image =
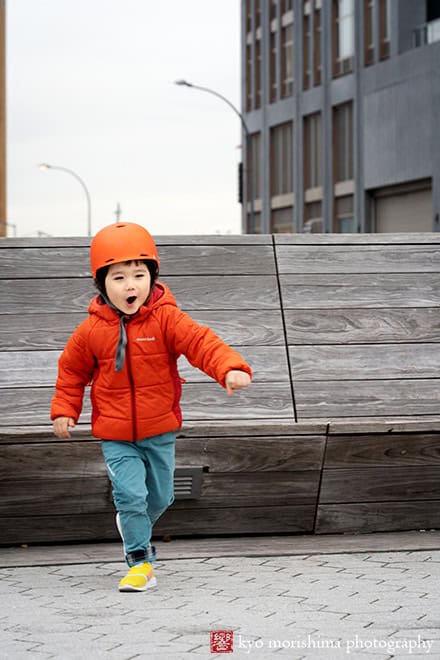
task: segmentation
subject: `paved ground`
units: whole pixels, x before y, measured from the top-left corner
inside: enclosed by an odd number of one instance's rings
[[[214,541],[184,541],[158,545],[163,558],[156,563],[158,589],[140,594],[120,594],[116,587],[125,570],[118,544],[0,549],[0,658],[7,660],[104,658],[109,660],[203,658],[244,658],[335,659],[440,658],[440,534],[396,534],[349,537],[292,537],[269,540],[242,539]],[[232,640],[233,650],[227,654]]]

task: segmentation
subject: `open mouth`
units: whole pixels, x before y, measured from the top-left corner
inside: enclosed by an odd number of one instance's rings
[[[131,305],[136,301],[137,297],[138,296],[129,296],[126,300],[129,305]]]

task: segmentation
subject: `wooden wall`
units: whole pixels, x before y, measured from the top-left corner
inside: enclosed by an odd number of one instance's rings
[[[210,326],[249,360],[256,374],[252,387],[231,397],[182,358],[184,426],[177,442],[177,466],[203,468],[202,493],[197,499],[178,499],[156,526],[156,534],[200,534],[362,531],[438,527],[440,468],[439,362],[440,314],[439,260],[440,242],[439,234],[377,235],[174,236],[157,238],[161,262],[161,279],[169,284],[181,307],[199,321]],[[88,402],[72,441],[61,441],[52,437],[49,410],[59,354],[73,329],[83,318],[94,289],[89,277],[88,240],[84,238],[1,239],[0,252],[0,543],[13,543],[116,538],[110,491],[97,440],[90,439]]]

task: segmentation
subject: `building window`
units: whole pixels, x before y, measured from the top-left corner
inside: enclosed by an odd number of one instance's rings
[[[260,27],[261,29],[261,21],[262,17],[261,12],[261,4],[262,0],[254,0],[255,6],[255,28],[256,32]]]
[[[246,60],[245,64],[246,68],[246,79],[245,83],[246,91],[245,104],[247,112],[251,111],[252,107],[252,30],[252,4],[251,0],[246,0],[245,12],[246,14],[246,36],[245,34],[246,42]]]
[[[364,0],[364,43],[365,47],[364,54],[364,61],[366,67],[374,63],[374,32],[373,28],[374,20],[374,0]]]
[[[357,228],[353,210],[353,195],[346,196],[335,198],[335,214],[334,233],[357,233]]]
[[[287,15],[283,14],[281,18],[282,25],[281,30],[281,96],[285,98],[293,95],[293,79],[294,59],[293,36],[293,13],[290,11]]]
[[[334,177],[335,183],[354,179],[353,178],[353,104],[351,102],[336,106],[333,108],[333,145],[334,167]]]
[[[271,175],[270,179],[271,183],[271,196],[284,195],[293,191],[293,172],[292,123],[288,122],[272,128],[270,132],[270,153]]]
[[[246,200],[247,222],[247,229],[248,233],[262,233],[261,196],[261,132],[250,134],[250,138],[247,142],[247,160],[248,166],[246,174]],[[251,206],[250,202],[252,196],[253,197],[254,217],[252,222],[251,211]]]
[[[305,204],[304,214],[303,233],[324,233],[323,223],[322,216],[322,201],[317,201],[315,202],[310,202]]]
[[[252,89],[251,85],[252,77],[252,49],[251,44],[248,43],[246,46],[246,111],[249,112],[252,108]]]
[[[292,206],[283,208],[276,209],[272,209],[271,214],[271,233],[293,233],[293,207]]]
[[[390,0],[379,0],[379,54],[381,60],[388,58],[390,55]]]
[[[254,234],[262,234],[262,217],[261,212],[254,212],[254,216],[253,223],[252,222],[250,214],[248,212],[247,219],[247,233]]]
[[[333,52],[333,76],[335,77],[346,74],[352,71],[353,67],[354,47],[354,0],[333,0],[332,30]]]
[[[320,112],[304,117],[304,186],[305,190],[318,187],[322,185],[322,146],[321,123],[321,117]]]
[[[261,73],[262,69],[261,64],[261,38],[257,37],[255,41],[255,82],[254,86],[255,92],[255,109],[261,108]]]
[[[278,97],[277,63],[278,55],[278,45],[277,22],[276,20],[271,22],[275,25],[271,25],[270,42],[270,102],[275,102]]]
[[[247,157],[247,163],[251,163],[251,168],[248,167],[246,179],[247,187],[247,202],[251,197],[251,189],[252,191],[254,201],[261,198],[260,168],[261,158],[261,132],[250,135],[250,145],[248,142]],[[251,185],[250,169],[252,174],[252,188]]]
[[[311,31],[310,0],[304,0],[303,7],[303,90],[310,89],[311,81],[310,46],[311,40]]]
[[[321,84],[322,78],[322,67],[321,44],[322,33],[321,16],[321,0],[315,0],[314,4],[313,45],[313,57],[314,79],[314,85],[316,86]]]
[[[246,15],[246,34],[250,33],[252,29],[252,0],[246,0],[246,7],[245,11]]]

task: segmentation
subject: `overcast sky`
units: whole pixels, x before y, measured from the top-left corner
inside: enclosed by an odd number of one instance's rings
[[[35,236],[38,231],[54,235],[85,235],[87,230],[86,195],[72,175],[56,170],[40,171],[36,164],[45,162],[71,169],[83,179],[91,195],[93,233],[114,220],[118,202],[122,209],[121,219],[142,223],[155,234],[240,232],[242,210],[237,200],[237,165],[241,157],[240,119],[219,99],[206,93],[172,84],[181,77],[221,93],[240,109],[240,1],[232,0],[7,0],[8,223],[16,226],[17,236]]]

